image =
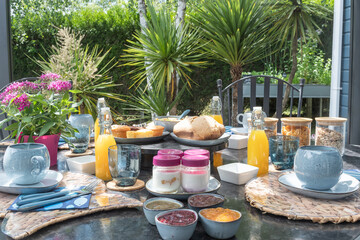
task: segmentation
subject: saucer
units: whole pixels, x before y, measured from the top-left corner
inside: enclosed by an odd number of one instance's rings
[[[359,188],[359,181],[353,177],[347,174],[343,173],[340,177],[339,182],[333,187],[327,190],[316,190],[305,188],[298,178],[294,172],[289,174],[281,175],[277,180],[287,189],[300,194],[310,197],[330,200],[339,199],[346,197],[356,192]]]
[[[240,127],[236,128],[231,128],[231,132],[234,134],[243,135],[248,135],[248,128]]]
[[[210,175],[209,183],[207,189],[203,192],[192,193],[186,192],[180,187],[180,189],[175,193],[162,193],[158,192],[153,188],[152,183],[152,179],[148,180],[146,184],[146,189],[153,195],[159,197],[166,197],[181,200],[186,200],[189,196],[200,193],[209,193],[218,192],[216,191],[220,188],[221,184],[217,179],[211,176]]]
[[[28,185],[19,185],[14,183],[10,180],[8,178],[5,173],[6,172],[1,172],[0,175],[0,192],[2,192],[14,194],[30,194],[34,193],[47,192],[55,188],[59,184],[63,177],[63,175],[59,172],[51,170],[48,170],[43,180],[42,179],[39,183]]]

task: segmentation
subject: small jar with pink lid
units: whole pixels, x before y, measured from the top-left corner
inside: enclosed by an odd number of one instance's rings
[[[160,155],[175,155],[181,157],[185,154],[184,153],[182,150],[174,149],[160,149],[157,154]]]
[[[182,157],[181,178],[181,185],[183,189],[187,192],[202,192],[206,190],[209,182],[210,173],[209,162],[209,157],[204,155],[185,155]]]
[[[153,189],[160,193],[173,193],[177,192],[179,188],[181,183],[180,181],[181,173],[180,156],[172,155],[157,155],[153,157],[152,185]]]
[[[190,149],[185,151],[184,150],[184,155],[204,155],[208,157],[210,160],[210,152],[208,150],[204,149]]]

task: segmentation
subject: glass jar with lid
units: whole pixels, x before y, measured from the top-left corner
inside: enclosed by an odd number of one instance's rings
[[[160,155],[175,155],[181,157],[185,154],[184,153],[182,150],[176,149],[160,149],[157,154]]]
[[[345,139],[346,123],[347,119],[338,117],[315,117],[316,122],[315,145],[334,147],[339,151],[342,156],[345,148]]]
[[[278,135],[277,134],[277,128],[278,118],[275,118],[268,117],[264,118],[264,130],[267,137],[269,140],[269,137]]]
[[[160,193],[176,193],[179,188],[181,183],[180,180],[181,174],[180,157],[175,155],[157,155],[153,157],[152,185],[154,190]]]
[[[204,155],[185,155],[182,157],[181,178],[181,185],[183,189],[187,192],[201,192],[206,190],[208,186],[210,174],[209,161],[209,157]]]
[[[310,145],[311,141],[311,124],[312,120],[311,118],[295,117],[288,117],[284,118],[281,118],[282,126],[282,135],[287,135],[292,136],[299,137],[299,147]]]

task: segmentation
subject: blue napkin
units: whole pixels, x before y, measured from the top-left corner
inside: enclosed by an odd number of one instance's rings
[[[62,202],[61,202],[46,206],[35,209],[32,211],[40,211],[59,210],[80,209],[84,209],[89,207],[90,202],[91,194],[87,194],[89,195],[84,195]],[[21,199],[19,199],[21,195],[19,195],[12,204],[7,210],[16,211],[17,211],[18,206],[15,204]],[[66,188],[61,187],[63,188],[56,188],[53,192],[58,192]],[[80,189],[84,187],[84,186],[80,187],[78,188]],[[76,189],[71,189],[74,190],[78,190]]]
[[[64,139],[60,137],[58,144],[58,146],[60,146],[66,143]]]
[[[357,179],[358,180],[360,180],[360,170],[356,169],[346,169],[348,170],[344,170],[343,172]]]
[[[225,126],[225,132],[228,133],[232,133],[231,130],[231,128],[234,128],[231,126]]]

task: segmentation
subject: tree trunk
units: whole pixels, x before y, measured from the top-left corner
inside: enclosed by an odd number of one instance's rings
[[[297,35],[296,33],[294,37],[292,40],[291,50],[292,62],[292,66],[288,81],[288,83],[292,84],[294,78],[297,70],[297,50],[298,44]],[[285,92],[285,93],[282,104],[282,109],[284,110],[287,104],[289,97],[290,92],[290,88],[291,87],[287,86]]]
[[[146,14],[146,7],[145,0],[138,0],[138,4],[139,16],[140,20],[141,32],[144,33],[144,29],[149,28],[147,27]]]
[[[232,105],[232,119],[229,119],[229,122],[231,126],[236,126],[237,124],[236,117],[238,113],[237,112],[238,107],[237,103],[237,99],[238,97],[237,92],[236,85],[233,86]],[[243,70],[241,65],[239,64],[237,65],[232,65],[230,71],[231,76],[232,78],[232,82],[234,82],[237,80],[241,79]]]
[[[176,27],[179,30],[177,31],[181,31],[182,26],[183,28],[185,14],[186,8],[186,0],[178,0],[177,13],[175,21]],[[172,92],[173,90],[173,95],[172,99],[173,101],[178,93],[178,89],[180,78],[179,74],[174,69],[173,77],[173,81],[172,85],[173,87]],[[177,109],[177,104],[178,106],[177,102],[171,110],[169,114],[176,115]],[[181,42],[181,38],[179,44],[179,46]]]

